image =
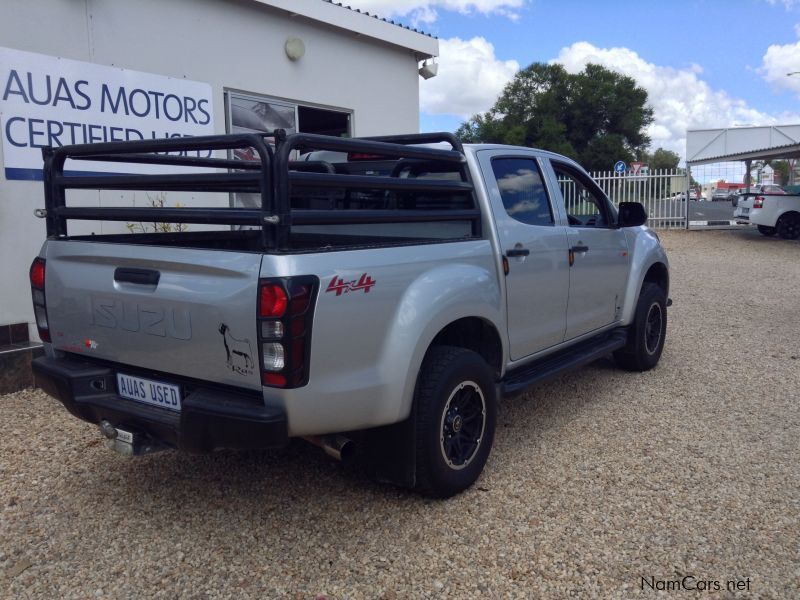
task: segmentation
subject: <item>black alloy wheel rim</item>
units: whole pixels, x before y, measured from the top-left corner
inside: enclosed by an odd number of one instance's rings
[[[784,225],[784,232],[789,236],[794,239],[795,238],[800,237],[800,218],[789,218]]]
[[[440,450],[445,461],[450,468],[457,470],[467,467],[475,457],[482,441],[485,427],[486,413],[486,403],[482,390],[474,381],[464,381],[453,389],[443,410],[440,426]]]
[[[653,303],[648,312],[645,327],[645,348],[649,355],[655,354],[659,347],[661,341],[663,324],[663,316],[661,306],[657,303]]]

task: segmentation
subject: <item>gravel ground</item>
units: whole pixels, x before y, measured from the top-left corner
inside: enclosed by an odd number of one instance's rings
[[[723,589],[710,597],[797,598],[800,588],[800,323],[797,298],[800,294],[800,244],[740,231],[670,232],[662,235],[672,263],[673,298],[666,349],[659,367],[645,374],[622,373],[606,360],[542,386],[523,397],[502,403],[496,444],[483,478],[470,491],[447,501],[432,501],[371,481],[354,470],[329,461],[319,450],[300,442],[281,452],[193,456],[170,452],[129,460],[107,451],[94,427],[76,420],[41,392],[25,391],[0,398],[0,597],[124,598],[313,598],[320,595],[337,598],[473,597],[637,597],[657,595],[641,579],[674,580],[686,575],[719,582]],[[751,590],[733,594],[724,590],[728,580],[739,580]]]

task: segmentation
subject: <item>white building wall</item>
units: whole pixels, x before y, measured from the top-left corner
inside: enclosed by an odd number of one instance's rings
[[[417,58],[413,51],[287,13],[259,2],[212,0],[5,0],[0,3],[0,46],[209,83],[213,87],[215,131],[225,133],[224,90],[229,89],[276,97],[306,104],[353,110],[352,134],[360,136],[419,131]],[[33,217],[33,209],[43,206],[42,182],[6,181],[0,169],[0,325],[33,320],[27,271],[45,236],[44,222]],[[290,61],[283,51],[287,37],[299,37],[305,42],[305,56],[297,62]]]

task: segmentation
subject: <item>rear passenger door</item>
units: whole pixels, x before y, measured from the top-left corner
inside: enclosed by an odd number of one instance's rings
[[[511,360],[516,360],[562,342],[566,324],[566,308],[569,284],[569,269],[565,228],[558,221],[545,185],[541,163],[535,154],[510,154],[501,150],[485,150],[477,153],[485,179],[502,251],[508,263],[508,272],[506,276],[507,325]]]
[[[567,230],[569,250],[569,296],[565,340],[569,340],[588,333],[617,321],[621,315],[623,297],[629,271],[629,261],[627,241],[623,232],[616,224],[617,215],[611,203],[596,183],[581,170],[568,162],[551,159],[549,175],[553,178],[552,187],[568,224]]]

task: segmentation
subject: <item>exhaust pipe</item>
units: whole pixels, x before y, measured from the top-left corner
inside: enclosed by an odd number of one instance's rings
[[[325,453],[338,461],[345,462],[349,461],[354,455],[356,449],[354,441],[342,435],[333,435],[331,436],[309,436],[302,438],[310,443],[322,449]]]

